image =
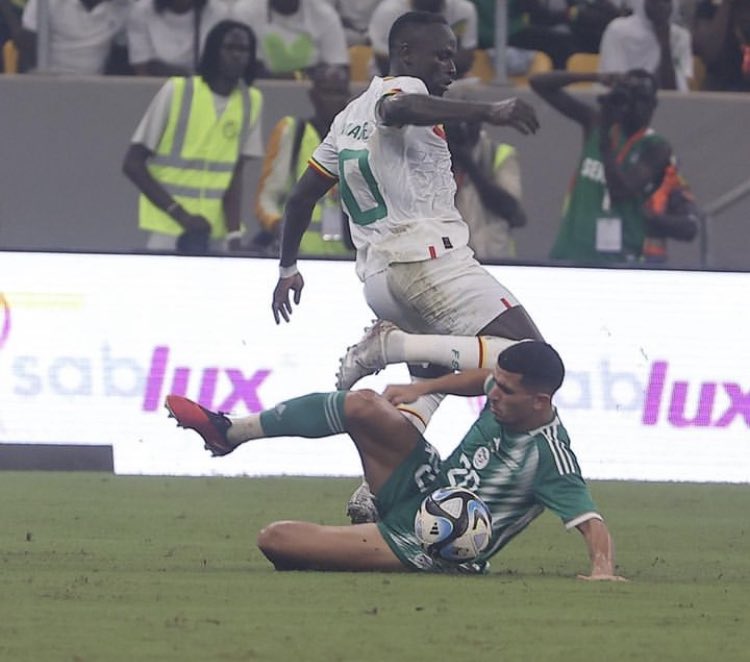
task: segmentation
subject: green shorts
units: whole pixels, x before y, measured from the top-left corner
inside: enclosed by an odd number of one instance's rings
[[[438,481],[441,463],[438,451],[423,438],[421,442],[393,473],[380,490],[376,498],[380,519],[378,526],[381,534],[393,552],[407,569],[431,572],[473,574],[488,572],[489,565],[486,561],[470,562],[459,564],[437,561],[426,554],[415,534],[414,527],[415,516],[426,495],[443,485],[442,481]]]
[[[378,493],[376,498],[380,519],[377,526],[391,549],[406,567],[415,570],[432,570],[433,562],[424,552],[414,532],[414,522],[415,516],[425,496],[433,490],[434,483],[440,468],[440,458],[437,450],[423,438],[411,453],[395,470]]]

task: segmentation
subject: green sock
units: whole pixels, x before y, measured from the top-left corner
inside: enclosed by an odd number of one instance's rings
[[[272,409],[260,413],[260,423],[265,437],[289,436],[297,436],[311,438],[325,437],[340,433],[345,432],[344,402],[347,392],[343,391],[337,391],[326,393],[313,393],[283,402]]]

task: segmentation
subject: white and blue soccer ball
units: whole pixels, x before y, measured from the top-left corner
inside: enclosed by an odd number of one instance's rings
[[[425,498],[416,514],[414,527],[415,533],[427,555],[436,559],[460,563],[472,561],[489,546],[492,527],[492,517],[488,507],[478,496],[468,489],[459,487],[444,487],[436,490]]]

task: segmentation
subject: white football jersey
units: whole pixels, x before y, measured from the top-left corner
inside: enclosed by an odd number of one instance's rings
[[[451,159],[442,126],[385,126],[376,114],[376,105],[383,96],[400,93],[429,94],[421,79],[409,77],[374,77],[368,89],[337,115],[327,136],[313,154],[309,164],[324,174],[338,179],[342,205],[349,218],[352,238],[357,250],[357,273],[361,280],[395,262],[414,262],[436,258],[448,251],[465,246],[468,240],[468,228],[455,207],[454,200],[456,188],[451,169]]]

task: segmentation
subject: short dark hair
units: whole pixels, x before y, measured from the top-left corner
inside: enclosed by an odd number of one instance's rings
[[[197,72],[206,82],[213,80],[218,76],[220,63],[220,51],[225,35],[232,30],[239,29],[245,32],[249,38],[250,47],[249,60],[242,77],[246,85],[250,86],[254,82],[256,71],[256,38],[254,32],[246,23],[230,20],[222,20],[213,27],[207,35]]]
[[[530,391],[541,392],[550,395],[554,394],[562,384],[566,372],[561,358],[556,350],[546,342],[533,340],[527,340],[511,346],[500,353],[497,364],[499,368],[508,372],[522,375],[521,384]]]
[[[393,53],[397,48],[400,42],[409,39],[407,35],[409,31],[428,25],[435,24],[449,25],[442,14],[423,11],[410,11],[398,17],[391,27],[388,37],[388,44],[389,54]]]

